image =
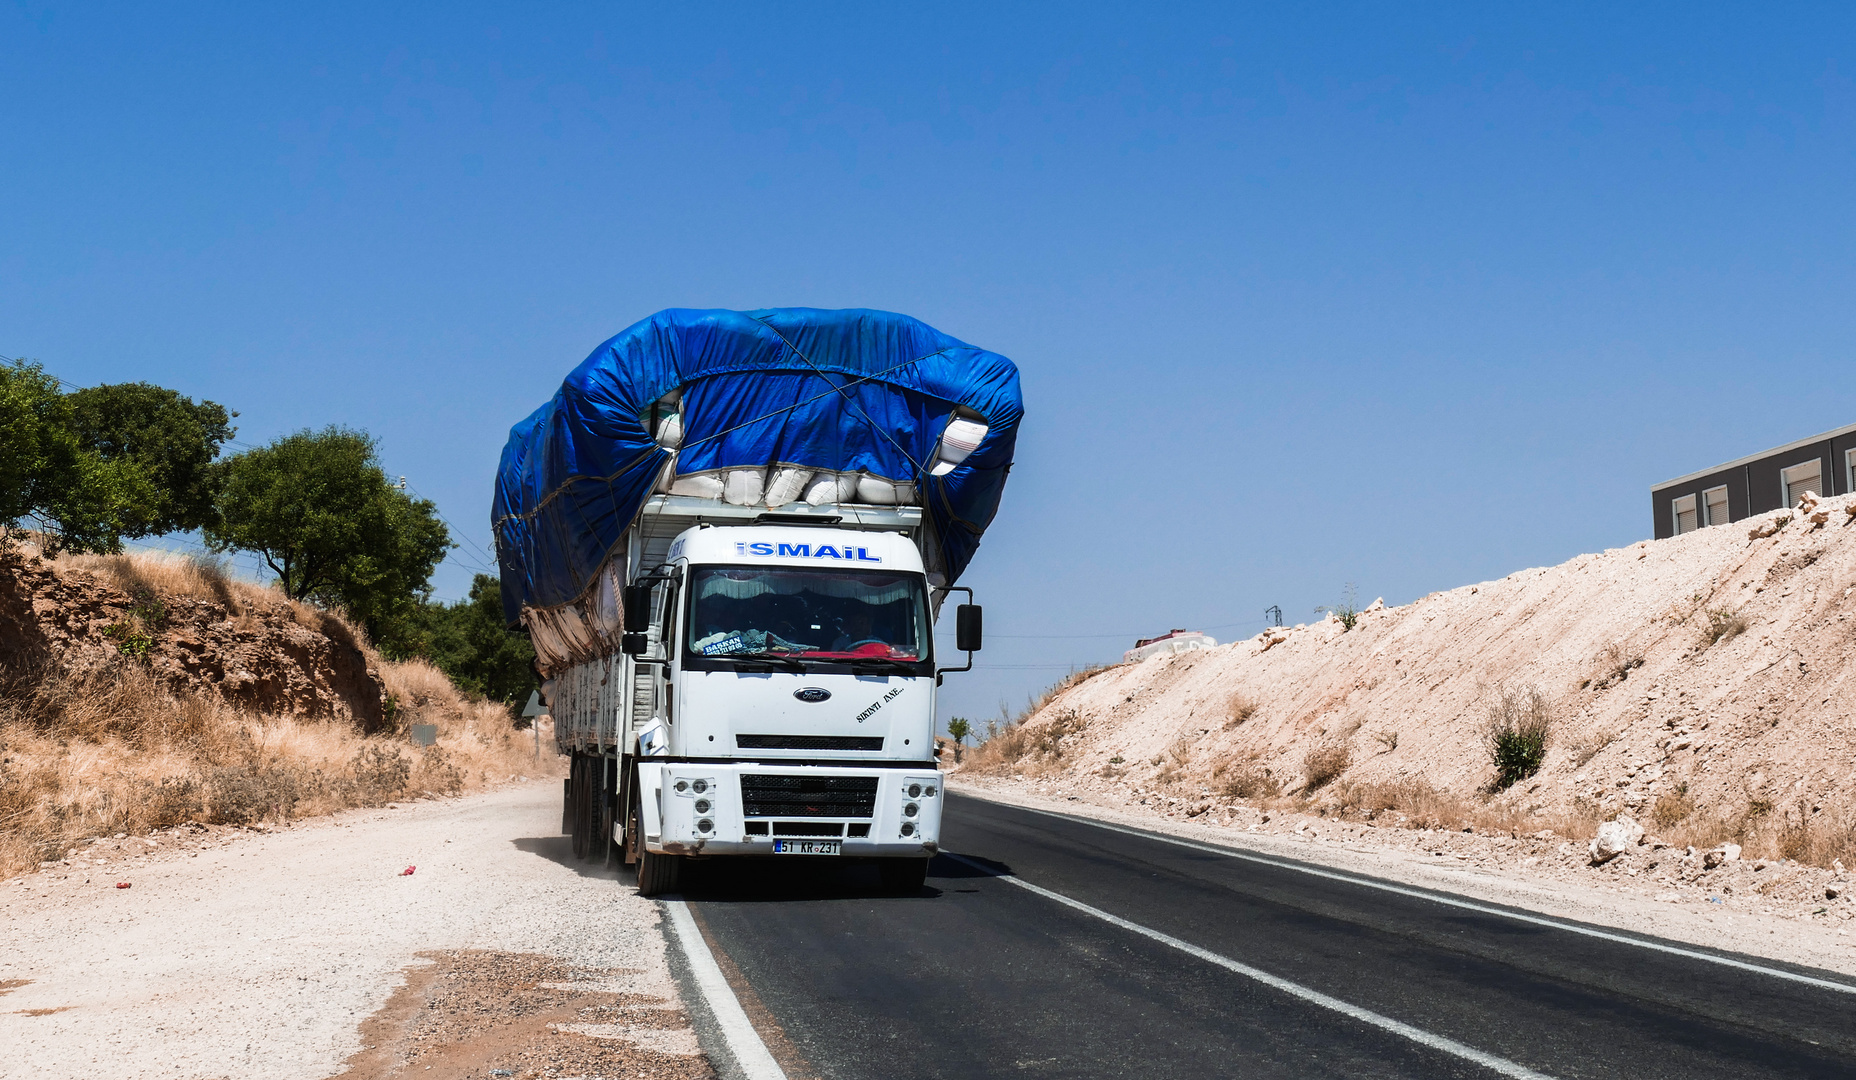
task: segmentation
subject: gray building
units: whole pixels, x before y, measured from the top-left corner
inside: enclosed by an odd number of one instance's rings
[[[1659,539],[1705,527],[1723,524],[1795,504],[1807,489],[1821,496],[1848,494],[1856,485],[1856,425],[1852,425],[1659,484],[1652,488],[1654,536]]]

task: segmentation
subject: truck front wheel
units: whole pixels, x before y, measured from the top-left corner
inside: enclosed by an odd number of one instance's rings
[[[680,886],[684,860],[682,856],[655,853],[646,850],[641,853],[637,863],[637,891],[640,896],[653,897],[677,891]]]

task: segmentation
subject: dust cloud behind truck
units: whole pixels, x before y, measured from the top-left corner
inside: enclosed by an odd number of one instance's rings
[[[569,374],[553,398],[513,428],[500,465],[493,514],[506,618],[530,632],[561,751],[572,756],[563,816],[577,855],[636,863],[642,893],[673,891],[690,857],[802,855],[876,859],[889,887],[918,889],[937,844],[944,795],[933,752],[936,689],[946,671],[966,670],[981,642],[980,607],[956,605],[958,668],[936,655],[933,623],[961,577],[999,506],[1023,409],[1015,365],[902,315],[866,310],[773,309],[747,312],[671,309],[649,317],[605,342]]]

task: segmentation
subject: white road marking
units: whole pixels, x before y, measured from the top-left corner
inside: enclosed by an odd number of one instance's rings
[[[1711,963],[1843,993],[1856,994],[1856,985],[1841,983],[1650,940],[1641,939],[1540,916],[1521,913],[1414,888],[1404,887],[1377,880],[1318,868],[1220,846],[1196,842],[1030,807],[1015,807],[1030,812],[1140,838],[1160,841],[1173,845],[1424,900],[1448,906]]]
[[[786,1076],[750,1022],[698,929],[685,901],[663,900],[670,923],[688,962],[692,975],[712,1014],[730,1052],[748,1080],[786,1080]]]
[[[1514,1080],[1553,1080],[1548,1074],[1537,1072],[1519,1064],[1341,1000],[1210,951],[1164,933],[1124,919],[1009,874],[1003,874],[970,859],[943,851],[943,855],[1048,899],[1179,950],[1207,962],[1256,981],[1301,1000],[1336,1012],[1432,1049],[1475,1063]]]

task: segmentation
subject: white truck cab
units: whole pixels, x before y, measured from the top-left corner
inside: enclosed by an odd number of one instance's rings
[[[703,499],[700,521],[690,525],[671,497],[658,496],[658,514],[643,514],[623,599],[627,633],[621,656],[580,666],[550,688],[559,733],[573,744],[577,768],[568,785],[569,818],[588,816],[587,832],[613,841],[639,869],[639,889],[649,895],[674,890],[687,858],[805,855],[878,858],[887,885],[919,889],[928,859],[938,850],[944,791],[934,751],[935,699],[940,677],[933,636],[935,601],[919,547],[919,508],[833,507],[810,513],[748,514]],[[962,649],[978,648],[978,607],[961,605]]]

